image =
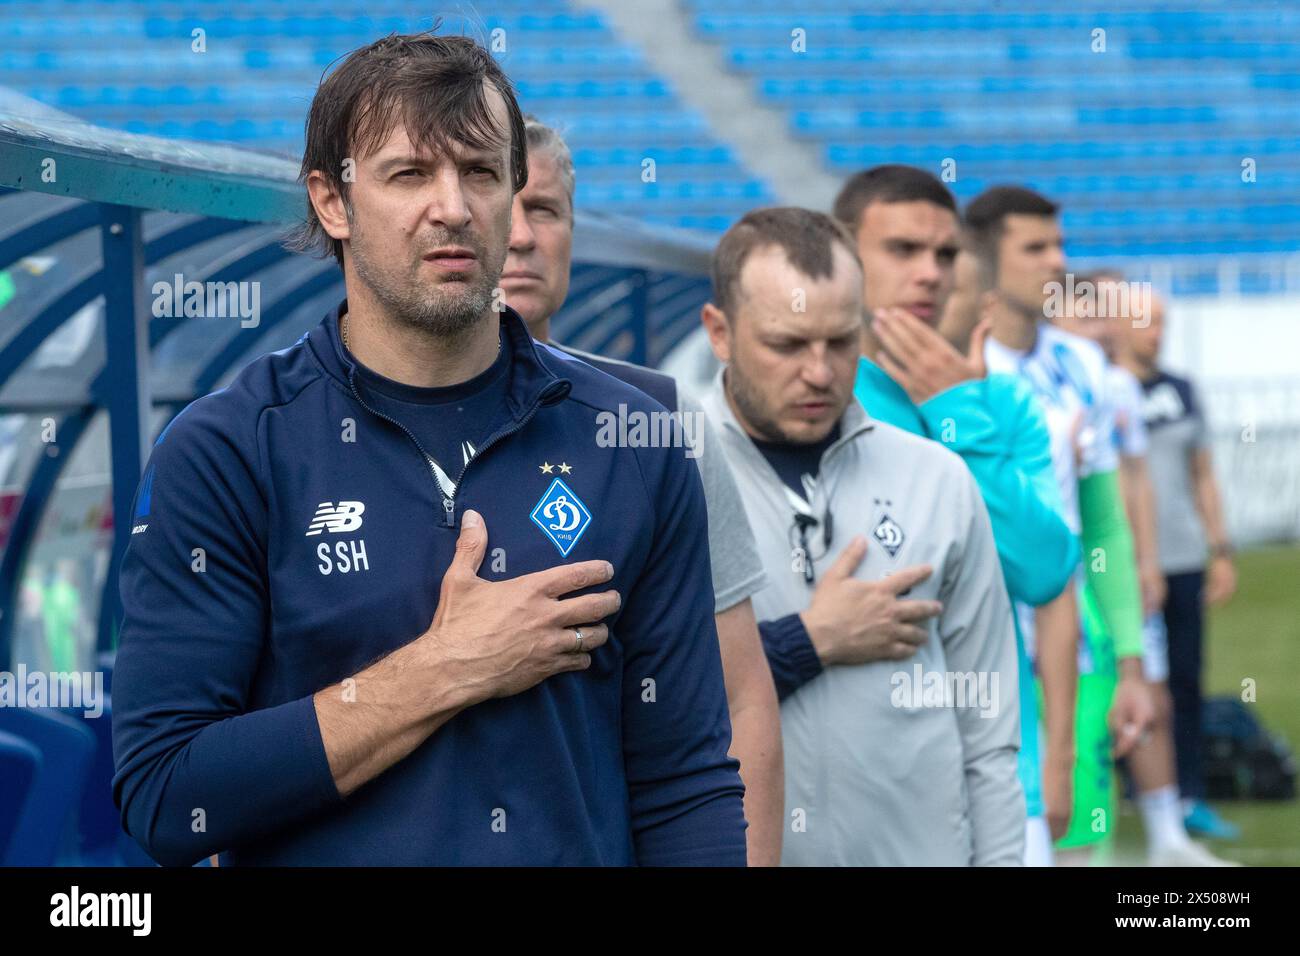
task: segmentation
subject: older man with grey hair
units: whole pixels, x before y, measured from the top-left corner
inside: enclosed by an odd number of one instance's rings
[[[508,304],[522,316],[534,338],[567,357],[587,363],[642,390],[679,416],[679,421],[699,427],[682,429],[694,440],[688,452],[697,458],[705,490],[717,626],[733,731],[732,755],[739,759],[745,788],[748,858],[750,866],[776,865],[781,851],[783,773],[779,712],[776,694],[759,637],[750,598],[764,586],[765,579],[736,485],[701,408],[679,391],[675,379],[649,369],[551,343],[550,320],[563,304],[568,289],[573,234],[575,173],[570,150],[558,131],[530,115],[525,117],[529,170],[528,183],[515,197],[508,255],[500,282]]]

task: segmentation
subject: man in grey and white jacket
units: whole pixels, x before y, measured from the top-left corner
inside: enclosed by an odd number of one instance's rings
[[[941,445],[868,418],[852,394],[863,318],[861,265],[851,237],[828,216],[807,210],[775,207],[750,213],[726,232],[713,256],[713,299],[701,316],[722,369],[704,401],[741,491],[769,584],[753,598],[778,687],[786,670],[799,673],[781,709],[786,768],[786,833],[781,861],[787,865],[1018,865],[1022,861],[1025,806],[1017,771],[1019,739],[1018,672],[1011,613],[987,513],[976,483],[960,458]]]

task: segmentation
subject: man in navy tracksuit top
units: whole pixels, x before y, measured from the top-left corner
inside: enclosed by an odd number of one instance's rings
[[[291,348],[254,360],[229,387],[192,403],[159,437],[141,484],[120,579],[125,612],[114,683],[115,796],[127,830],[162,864],[188,865],[216,851],[233,864],[745,864],[745,825],[714,621],[704,500],[697,468],[675,448],[601,448],[596,416],[619,408],[663,411],[649,396],[581,363],[566,361],[530,338],[520,317],[492,296],[505,256],[511,201],[526,176],[521,117],[508,81],[487,53],[466,37],[389,37],[356,52],[323,83],[311,110],[303,167],[311,203],[304,238],[321,240],[343,263],[349,299]]]

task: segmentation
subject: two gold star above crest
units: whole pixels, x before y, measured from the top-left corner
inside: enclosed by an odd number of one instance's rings
[[[557,466],[545,462],[539,466],[540,470],[543,474],[552,474],[555,468],[558,467],[561,474],[570,474],[572,470],[572,466],[570,466],[566,463],[562,462]]]

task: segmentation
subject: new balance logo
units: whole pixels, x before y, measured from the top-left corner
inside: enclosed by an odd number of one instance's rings
[[[362,526],[361,516],[365,509],[364,503],[357,501],[340,501],[337,506],[327,501],[320,504],[306,532],[306,536],[315,536],[324,532],[333,533],[353,532]]]

